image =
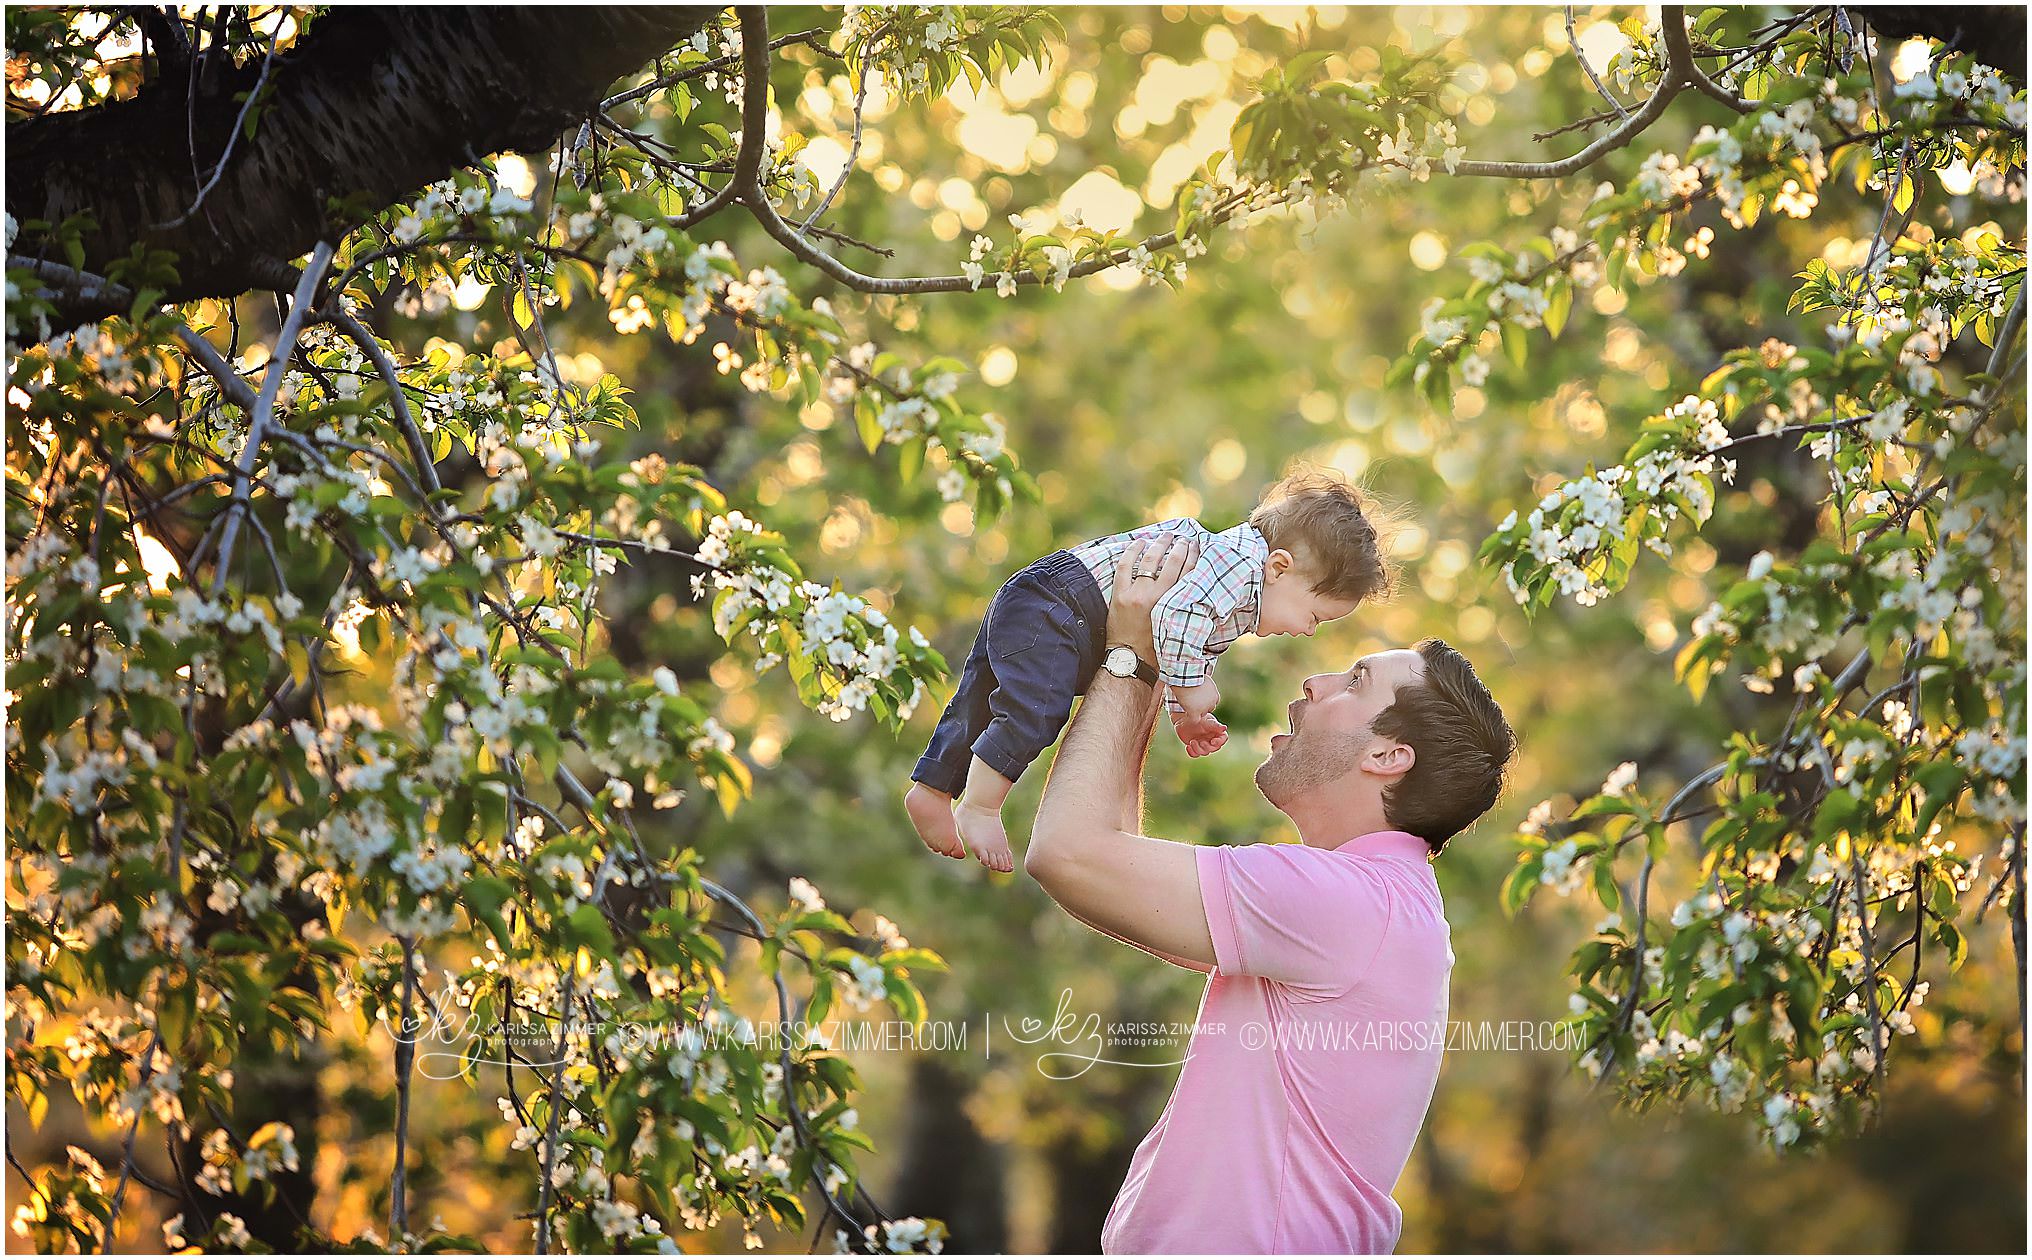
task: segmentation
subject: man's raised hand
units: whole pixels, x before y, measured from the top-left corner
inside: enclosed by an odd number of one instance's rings
[[[1199,558],[1199,541],[1174,535],[1156,537],[1135,539],[1124,549],[1116,563],[1108,624],[1108,643],[1132,646],[1145,661],[1154,656],[1154,635],[1151,613],[1163,596]]]

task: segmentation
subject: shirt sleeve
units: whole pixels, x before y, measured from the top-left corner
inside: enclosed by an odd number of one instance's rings
[[[1300,844],[1260,843],[1242,846],[1203,846],[1196,850],[1201,897],[1219,974],[1265,978],[1325,997],[1345,992],[1365,976],[1379,951],[1391,919],[1389,893],[1380,876],[1366,863]]]
[[[1160,675],[1167,684],[1184,687],[1201,684],[1209,677],[1217,650],[1210,646],[1222,622],[1236,614],[1249,587],[1251,558],[1234,547],[1212,542],[1205,547],[1193,569],[1161,598],[1153,611],[1152,623]]]

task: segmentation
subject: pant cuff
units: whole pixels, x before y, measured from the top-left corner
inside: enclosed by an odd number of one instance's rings
[[[997,739],[995,730],[991,729],[977,738],[972,749],[973,754],[1013,784],[1020,777],[1037,755],[1035,751],[1017,752],[1010,749]]]
[[[920,759],[911,776],[912,780],[956,798],[964,787],[966,776],[965,769],[956,770],[942,762],[926,757]]]

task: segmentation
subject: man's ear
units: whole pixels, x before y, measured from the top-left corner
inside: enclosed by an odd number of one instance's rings
[[[1401,775],[1409,772],[1415,763],[1415,751],[1408,744],[1379,737],[1371,746],[1364,756],[1363,769],[1380,775]]]
[[[1266,579],[1276,579],[1281,577],[1292,569],[1295,559],[1291,552],[1282,548],[1275,548],[1270,551],[1266,560],[1265,569]]]

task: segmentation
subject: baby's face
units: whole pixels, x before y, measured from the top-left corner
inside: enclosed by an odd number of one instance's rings
[[[1320,625],[1349,615],[1358,604],[1355,599],[1327,596],[1314,591],[1311,577],[1293,565],[1275,573],[1275,566],[1266,571],[1257,634],[1261,636],[1277,635],[1312,636]]]

